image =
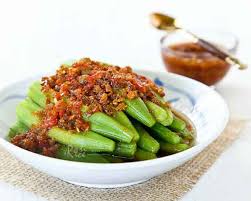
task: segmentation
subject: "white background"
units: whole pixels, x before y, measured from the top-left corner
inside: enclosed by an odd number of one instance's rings
[[[163,33],[152,28],[149,23],[149,13],[156,11],[166,12],[178,17],[187,28],[200,27],[229,31],[234,33],[240,38],[240,45],[238,55],[248,63],[251,63],[251,29],[250,25],[251,17],[251,0],[245,0],[152,0],[83,0],[79,1],[71,0],[66,1],[60,0],[28,0],[5,1],[1,0],[0,5],[0,85],[2,86],[26,76],[30,76],[39,71],[52,71],[58,63],[72,58],[89,57],[120,65],[130,65],[135,68],[159,71],[165,71],[160,57],[159,40]],[[183,200],[190,201],[214,200],[219,201],[251,200],[251,162],[250,158],[251,150],[251,131],[247,128],[240,139],[222,155],[212,168],[205,174],[193,190],[185,196]],[[224,96],[229,105],[232,116],[251,118],[251,68],[246,71],[240,71],[233,69],[222,83],[217,86],[217,90]],[[26,200],[43,200],[28,192],[22,191],[0,182],[0,188],[1,200]]]

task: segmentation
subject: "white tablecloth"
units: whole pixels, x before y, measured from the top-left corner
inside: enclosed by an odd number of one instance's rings
[[[86,56],[120,65],[130,65],[135,68],[161,71],[165,71],[159,53],[159,39],[164,34],[155,30],[149,25],[148,14],[154,11],[160,11],[172,14],[179,17],[187,27],[208,27],[214,29],[228,30],[234,32],[240,39],[239,56],[251,64],[250,54],[251,36],[251,29],[248,24],[251,18],[250,4],[249,0],[224,0],[220,1],[214,0],[199,1],[195,0],[184,1],[180,0],[156,0],[152,1],[138,0],[108,0],[104,1],[92,0],[67,1],[59,0],[29,0],[17,1],[10,0],[1,2],[0,11],[0,70],[0,87],[25,76],[30,76],[39,71],[52,71],[60,61]],[[251,162],[250,158],[251,152],[251,124],[249,124],[240,139],[235,142],[232,147],[227,150],[201,179],[192,191],[183,198],[184,201],[212,201],[234,201],[238,200],[245,201],[251,200],[251,193],[250,189],[251,183]],[[227,100],[232,116],[238,116],[244,118],[251,118],[251,69],[243,72],[233,69],[224,81],[218,85],[216,89]],[[0,181],[0,190],[1,200],[10,201],[15,201],[44,200],[29,192],[25,192]]]

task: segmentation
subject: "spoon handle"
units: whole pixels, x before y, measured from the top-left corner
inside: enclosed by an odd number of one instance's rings
[[[247,65],[239,61],[239,59],[238,59],[229,53],[222,49],[205,40],[200,38],[194,34],[188,31],[185,32],[187,32],[191,35],[196,39],[198,44],[200,45],[209,52],[218,57],[221,59],[225,60],[228,63],[232,65],[236,65],[242,70],[247,68]]]

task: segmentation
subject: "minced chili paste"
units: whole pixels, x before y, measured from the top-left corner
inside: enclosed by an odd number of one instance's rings
[[[199,81],[207,85],[213,85],[220,81],[230,69],[230,65],[225,61],[221,59],[214,55],[204,48],[198,43],[188,42],[184,43],[179,43],[171,45],[162,49],[163,60],[165,64],[168,71],[178,74],[186,76]]]
[[[78,132],[89,130],[89,123],[83,120],[82,115],[82,106],[87,106],[87,115],[90,115],[96,112],[103,112],[111,116],[118,111],[122,111],[126,109],[125,99],[133,99],[140,96],[143,100],[149,100],[159,105],[163,104],[157,99],[155,93],[162,97],[164,96],[163,89],[159,87],[151,80],[141,75],[134,73],[130,67],[120,67],[90,60],[89,58],[84,58],[70,65],[62,65],[56,72],[56,74],[51,76],[42,78],[42,92],[47,95],[47,100],[45,109],[38,113],[41,119],[41,125],[36,125],[27,132],[17,136],[12,139],[12,143],[25,149],[35,152],[39,152],[45,155],[52,156],[56,153],[57,148],[57,144],[51,139],[47,135],[48,130],[54,126]]]

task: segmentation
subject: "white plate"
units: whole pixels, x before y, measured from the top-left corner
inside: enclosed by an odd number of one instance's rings
[[[33,153],[20,148],[12,144],[5,140],[6,133],[0,133],[0,145],[22,162],[26,163],[43,172],[71,183],[88,187],[107,188],[121,187],[131,185],[145,181],[151,178],[164,173],[184,163],[199,153],[210,143],[220,135],[227,123],[229,116],[228,108],[226,104],[219,94],[212,89],[203,84],[188,78],[170,73],[142,71],[140,73],[152,78],[156,84],[161,85],[166,89],[167,98],[175,108],[186,114],[193,122],[197,131],[197,137],[195,146],[183,152],[169,156],[146,161],[115,164],[100,164],[66,161],[48,157]],[[39,79],[38,75],[35,79],[27,79],[10,85],[4,88],[0,91],[0,119],[4,121],[7,125],[12,125],[15,121],[15,108],[18,102],[24,98],[29,84],[34,80]]]

